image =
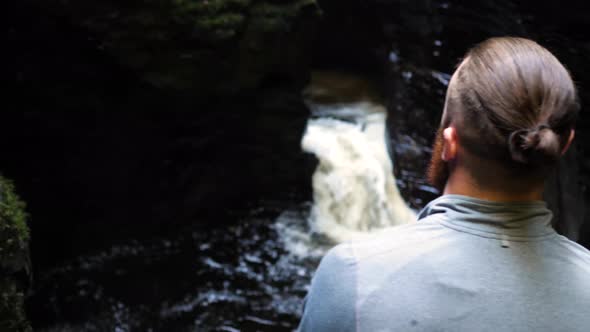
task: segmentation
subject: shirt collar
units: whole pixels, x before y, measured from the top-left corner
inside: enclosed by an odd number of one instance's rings
[[[535,238],[540,238],[556,234],[551,226],[552,214],[543,201],[510,202],[495,202],[459,195],[444,195],[430,202],[418,215],[418,220],[434,215],[439,215],[441,223],[451,228],[481,236],[492,238],[528,241]]]

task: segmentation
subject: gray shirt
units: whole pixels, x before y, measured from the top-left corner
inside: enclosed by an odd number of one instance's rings
[[[300,331],[580,331],[590,331],[590,251],[554,232],[550,225],[552,215],[543,202],[497,203],[456,195],[445,195],[433,201],[422,210],[416,223],[393,228],[369,240],[341,244],[330,250],[320,263],[307,296],[303,316],[299,327]]]

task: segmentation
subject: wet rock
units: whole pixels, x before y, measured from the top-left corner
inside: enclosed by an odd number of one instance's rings
[[[500,3],[488,0],[465,3],[459,1],[405,0],[370,0],[359,2],[332,0],[320,0],[324,15],[319,30],[319,37],[316,42],[315,63],[323,68],[345,68],[372,74],[383,81],[390,117],[390,128],[395,146],[410,138],[422,145],[430,145],[439,121],[449,77],[458,61],[471,46],[487,38],[495,36],[516,35],[534,39],[550,49],[571,71],[575,80],[582,88],[590,80],[586,54],[588,54],[588,38],[582,33],[588,25],[583,16],[585,3],[577,0],[568,0],[563,3],[548,3],[538,6],[533,1],[509,2]],[[561,233],[590,247],[590,213],[584,208],[590,200],[589,177],[590,170],[587,155],[589,116],[582,112],[577,132],[576,149],[568,155],[553,178],[549,180],[546,198],[555,215],[554,227]],[[405,151],[395,154],[397,172],[423,177],[429,154],[426,150],[421,158],[413,158]],[[583,89],[579,89],[583,106],[590,101],[590,95]],[[554,15],[557,9],[562,15]]]

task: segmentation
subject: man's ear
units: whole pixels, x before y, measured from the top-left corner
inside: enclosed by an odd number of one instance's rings
[[[448,127],[443,130],[443,138],[444,142],[442,154],[441,158],[445,161],[449,161],[456,158],[458,149],[458,139],[455,127]]]
[[[575,136],[575,130],[573,129],[571,129],[570,134],[568,138],[567,142],[562,150],[561,155],[564,155],[567,151],[571,145],[572,142]]]

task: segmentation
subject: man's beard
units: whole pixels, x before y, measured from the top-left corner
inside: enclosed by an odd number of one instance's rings
[[[435,141],[433,145],[432,151],[432,155],[430,160],[428,168],[427,175],[428,182],[442,193],[447,182],[449,177],[449,167],[447,162],[442,159],[442,155],[444,144],[443,132],[444,128],[439,128],[436,134]]]

